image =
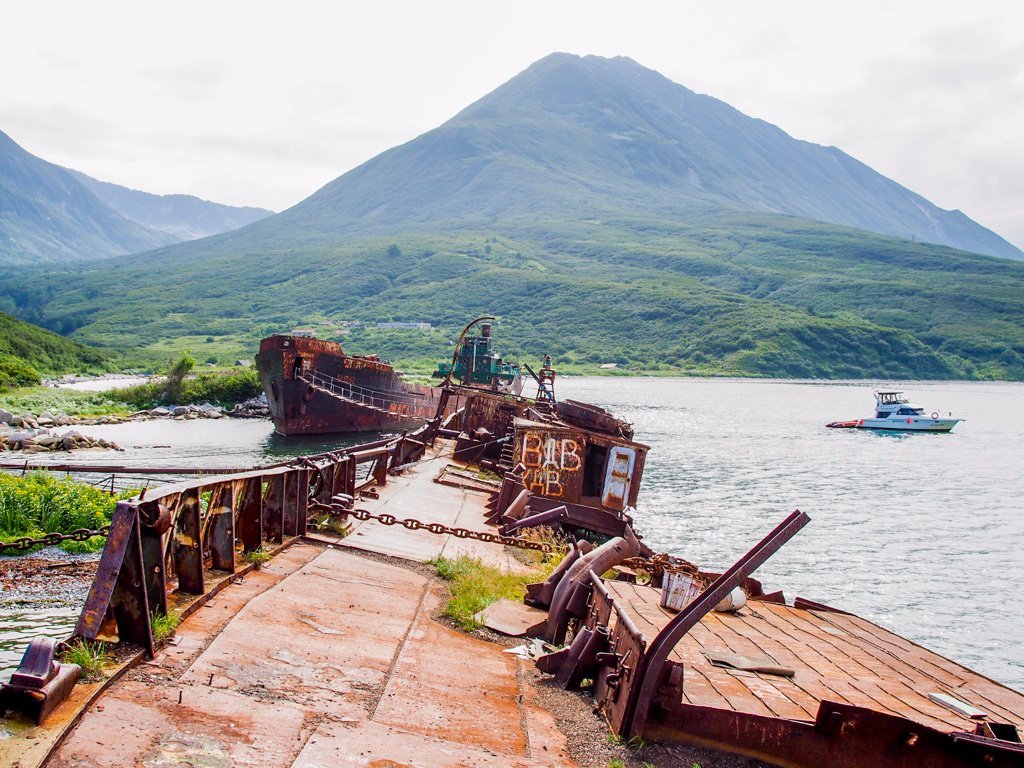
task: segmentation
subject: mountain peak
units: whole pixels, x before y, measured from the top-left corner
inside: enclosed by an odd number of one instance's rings
[[[544,57],[434,130],[375,158],[333,182],[283,215],[340,234],[397,232],[520,216],[549,215],[592,217],[600,211],[654,213],[674,219],[686,219],[695,210],[719,209],[788,215],[1020,260],[1024,252],[967,218],[943,210],[835,148],[797,140],[770,123],[747,116],[722,101],[696,93],[629,58],[554,53]]]

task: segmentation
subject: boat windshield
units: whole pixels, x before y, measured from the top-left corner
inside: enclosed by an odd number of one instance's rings
[[[888,405],[905,403],[910,402],[904,397],[902,392],[877,392],[876,395],[878,403]]]

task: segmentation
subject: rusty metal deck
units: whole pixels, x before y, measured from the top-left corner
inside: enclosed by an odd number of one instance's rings
[[[990,721],[1014,724],[1024,731],[1024,696],[864,619],[844,613],[802,609],[766,602],[751,601],[737,613],[709,613],[677,644],[670,658],[685,665],[682,696],[684,704],[813,723],[821,700],[862,707],[908,719],[942,732],[973,731],[976,721],[929,700],[928,693],[944,693],[987,713]],[[619,581],[607,581],[606,585],[616,603],[625,608],[644,637],[652,640],[675,614],[659,606],[660,590]],[[746,671],[713,665],[706,654],[718,652],[768,660],[796,671],[793,677]]]
[[[437,445],[426,449],[425,460],[403,471],[401,475],[389,477],[387,484],[378,488],[379,498],[363,497],[356,505],[377,514],[387,513],[401,520],[416,519],[424,523],[440,523],[476,531],[494,531],[485,521],[486,504],[493,494],[483,491],[434,482],[447,466],[460,466],[449,459],[455,442],[447,440],[438,440]],[[386,526],[373,520],[353,520],[351,533],[345,537],[317,536],[336,542],[341,546],[364,550],[420,562],[424,562],[440,555],[451,558],[466,554],[493,565],[515,570],[524,567],[506,549],[504,545],[434,534],[426,530],[403,530],[396,536],[396,526]]]
[[[49,766],[227,765],[280,766],[359,765],[506,766],[573,765],[550,714],[530,704],[533,693],[521,679],[519,661],[495,646],[451,630],[430,618],[442,601],[440,586],[413,572],[346,553],[298,543],[240,585],[225,590],[179,628],[176,645],[167,646],[153,664],[143,665],[94,704],[50,761]]]

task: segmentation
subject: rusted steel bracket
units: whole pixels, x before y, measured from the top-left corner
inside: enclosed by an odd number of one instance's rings
[[[629,702],[619,729],[620,734],[627,738],[642,734],[653,699],[657,693],[669,654],[676,645],[699,621],[707,613],[809,522],[810,518],[797,509],[670,621],[651,643],[641,660],[636,681],[629,689]]]
[[[148,600],[139,519],[137,508],[129,502],[118,502],[113,515],[110,533],[105,544],[99,567],[75,630],[76,635],[95,640],[102,632],[105,622],[112,618],[116,623],[120,640],[137,643],[146,649],[151,657],[155,652],[150,619],[150,605]]]
[[[499,532],[503,535],[507,535],[522,528],[534,527],[536,526],[557,524],[558,521],[567,518],[567,510],[565,505],[561,505],[546,511],[533,513],[523,517],[516,521],[500,527]]]
[[[51,638],[40,636],[32,640],[25,652],[18,670],[13,673],[9,682],[0,686],[0,716],[8,709],[21,712],[34,720],[37,725],[41,724],[48,714],[68,696],[81,675],[81,668],[74,664],[63,664],[55,661],[56,641]]]

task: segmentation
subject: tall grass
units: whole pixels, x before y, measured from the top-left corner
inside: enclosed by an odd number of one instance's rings
[[[18,477],[0,473],[0,540],[7,541],[22,537],[37,538],[47,533],[67,533],[80,528],[96,529],[110,522],[117,500],[135,495],[135,491],[126,491],[116,497],[92,486],[46,472],[39,471]],[[102,538],[94,537],[86,542],[63,542],[62,547],[70,551],[95,551],[102,547]]]

